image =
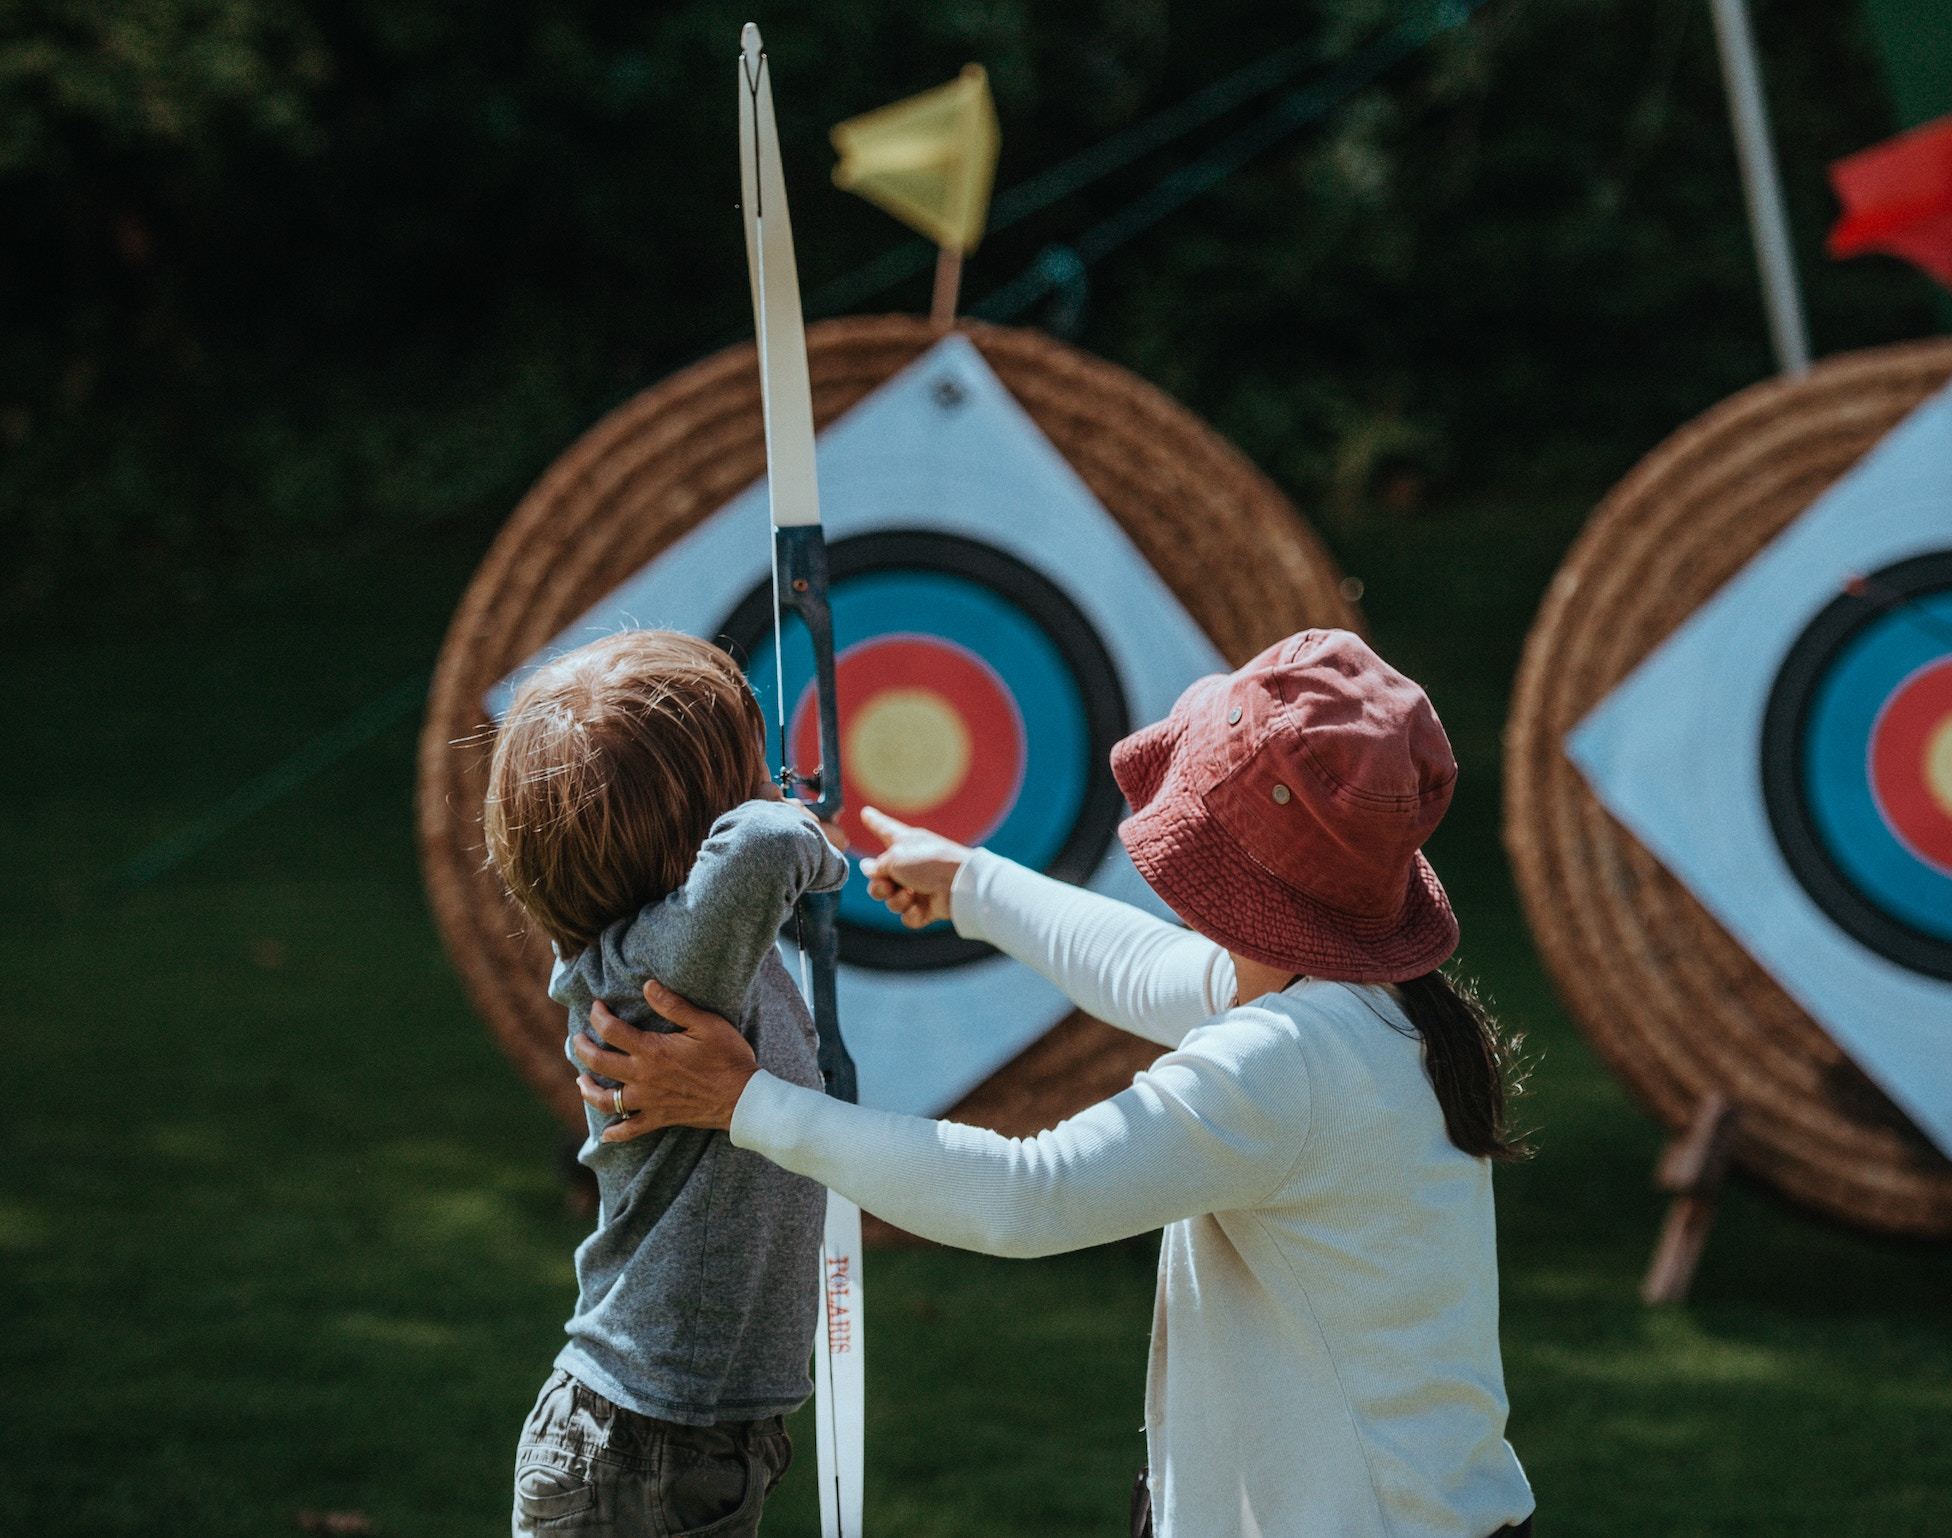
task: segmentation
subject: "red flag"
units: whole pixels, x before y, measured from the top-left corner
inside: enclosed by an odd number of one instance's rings
[[[1942,118],[1833,163],[1829,175],[1845,212],[1828,235],[1828,251],[1835,258],[1876,250],[1906,259],[1952,288],[1952,118]]]

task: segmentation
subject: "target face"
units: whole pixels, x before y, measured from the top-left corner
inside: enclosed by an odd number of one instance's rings
[[[1129,728],[1123,690],[1103,644],[1074,603],[1042,574],[980,541],[934,532],[886,532],[837,541],[829,548],[845,807],[841,820],[857,855],[882,848],[860,816],[871,805],[970,845],[981,843],[1018,862],[1066,880],[1083,881],[1097,867],[1112,839],[1122,804],[1108,768],[1110,748]],[[842,959],[857,965],[894,970],[937,967],[983,957],[989,949],[945,929],[914,932],[867,895],[865,878],[856,868],[841,898]],[[769,725],[769,754],[778,763],[779,678],[770,583],[760,583],[729,614],[721,629],[744,663]],[[783,658],[791,762],[803,773],[820,762],[810,648],[800,620],[788,619]]]
[[[1787,863],[1812,900],[1844,930],[1881,955],[1927,975],[1952,979],[1952,552],[1937,552],[1897,563],[1854,583],[1818,614],[1790,649],[1771,693],[1763,730],[1764,787],[1770,822]]]

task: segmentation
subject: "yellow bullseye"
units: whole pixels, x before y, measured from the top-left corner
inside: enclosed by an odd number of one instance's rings
[[[1952,714],[1948,714],[1931,732],[1927,738],[1923,758],[1924,781],[1933,799],[1941,811],[1952,818]]]
[[[857,798],[895,813],[920,813],[942,804],[961,786],[973,754],[970,734],[959,713],[940,695],[925,689],[888,689],[875,696],[857,711],[844,742],[845,761]]]

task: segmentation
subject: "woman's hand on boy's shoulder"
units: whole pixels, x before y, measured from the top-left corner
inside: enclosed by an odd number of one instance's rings
[[[886,846],[881,854],[862,860],[860,866],[869,879],[869,893],[901,918],[904,926],[915,929],[951,918],[952,889],[957,875],[973,851],[938,834],[903,823],[870,806],[861,812],[864,823]]]
[[[598,1042],[579,1036],[571,1044],[586,1072],[578,1076],[578,1091],[587,1104],[614,1118],[601,1134],[601,1142],[624,1142],[671,1125],[726,1130],[745,1086],[758,1067],[751,1045],[724,1017],[699,1007],[651,980],[644,985],[644,997],[653,1010],[677,1029],[667,1032],[646,1030],[622,1021],[599,1000],[590,1007],[590,1027]],[[602,1085],[592,1074],[615,1082]]]

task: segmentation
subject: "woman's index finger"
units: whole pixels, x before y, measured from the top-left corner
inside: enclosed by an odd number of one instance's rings
[[[909,826],[873,806],[864,806],[861,811],[862,820],[885,841],[890,843],[901,834],[912,830]]]

